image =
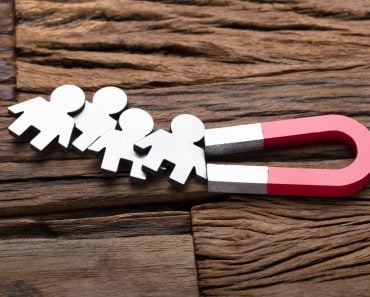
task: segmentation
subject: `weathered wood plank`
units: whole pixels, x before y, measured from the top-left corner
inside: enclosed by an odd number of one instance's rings
[[[166,180],[157,180],[142,186],[132,185],[127,178],[104,179],[100,177],[85,179],[81,178],[33,181],[26,182],[22,181],[18,182],[2,183],[0,193],[2,202],[0,214],[2,216],[37,213],[43,213],[67,210],[135,204],[167,202],[201,201],[208,197],[217,196],[216,194],[211,195],[205,191],[205,185],[199,183],[193,182],[183,191],[179,191],[170,186]]]
[[[188,211],[181,211],[179,205],[157,207],[153,204],[140,207],[97,209],[0,219],[1,256],[0,296],[99,296],[103,294],[109,296],[188,296],[198,296],[198,290],[193,245],[190,233],[190,220]]]
[[[228,80],[237,80],[252,76],[269,76],[280,73],[318,70],[343,69],[368,65],[370,22],[367,17],[370,10],[369,2],[348,6],[339,0],[329,6],[316,1],[268,3],[249,1],[190,1],[185,3],[173,1],[150,2],[120,0],[115,2],[79,1],[69,4],[58,1],[49,1],[40,3],[36,0],[17,0],[17,46],[19,51],[17,88],[21,91],[49,91],[56,86],[71,81],[91,90],[109,84],[122,86],[128,89],[200,84]]]
[[[125,238],[70,240],[46,239],[32,239],[2,240],[0,247],[1,260],[0,265],[0,296],[7,296],[168,296],[198,296],[198,291],[192,241],[191,235],[160,235],[158,236],[144,236]]]
[[[370,244],[368,240],[370,235],[368,214],[370,209],[369,200],[345,199],[310,199],[250,197],[232,198],[225,202],[208,204],[192,207],[192,222],[201,293],[208,296],[317,296],[318,292],[321,296],[367,296],[370,276]]]
[[[139,209],[132,209],[96,210],[77,212],[55,213],[51,215],[39,215],[24,217],[9,218],[0,220],[0,239],[44,238],[75,239],[92,239],[105,238],[109,240],[113,238],[130,237],[148,235],[152,236],[159,235],[178,235],[190,233],[190,220],[188,211],[168,210],[164,208],[158,209],[147,205],[143,208]]]
[[[14,24],[13,1],[9,0],[2,0],[0,3],[0,101],[14,99],[15,97],[14,91],[15,83],[15,68],[14,49],[15,45],[14,30]]]

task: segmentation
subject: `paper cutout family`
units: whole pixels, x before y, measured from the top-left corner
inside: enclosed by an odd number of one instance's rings
[[[116,87],[106,87],[97,91],[94,95],[91,103],[85,100],[85,94],[79,87],[72,85],[63,85],[53,91],[48,102],[42,96],[8,107],[9,112],[18,118],[9,126],[9,131],[16,137],[22,137],[29,128],[34,127],[40,132],[29,142],[37,151],[44,151],[56,138],[59,144],[65,148],[69,147],[74,128],[82,133],[72,142],[72,146],[80,152],[90,151],[97,152],[104,150],[103,160],[101,166],[102,170],[112,173],[117,173],[121,160],[129,161],[131,165],[130,177],[134,181],[145,181],[147,173],[157,174],[165,163],[174,166],[170,175],[170,181],[177,186],[184,186],[194,168],[196,176],[203,180],[207,178],[204,150],[195,144],[203,139],[205,129],[201,120],[191,114],[183,114],[175,117],[171,124],[171,132],[163,130],[158,130],[151,134],[155,124],[150,114],[140,108],[132,108],[126,109],[128,102],[125,92]],[[117,129],[117,121],[111,116],[121,114],[118,121],[120,129]]]
[[[159,130],[152,133],[154,123],[150,114],[139,108],[127,108],[127,96],[121,89],[114,87],[103,88],[96,92],[91,103],[86,101],[84,92],[78,87],[71,85],[65,85],[53,90],[49,101],[39,97],[9,107],[9,112],[18,117],[9,127],[10,132],[17,137],[23,137],[29,128],[35,128],[39,133],[29,142],[36,150],[43,151],[56,139],[61,146],[68,148],[75,129],[80,131],[80,135],[72,142],[72,146],[80,152],[90,151],[97,152],[105,150],[101,167],[105,171],[116,173],[121,160],[131,164],[130,178],[134,181],[145,181],[148,173],[155,174],[164,168],[171,170],[170,181],[176,186],[183,187],[193,170],[198,178],[208,181],[208,191],[214,192],[252,194],[343,197],[357,192],[370,182],[370,133],[367,127],[355,120],[341,115],[325,115],[209,129],[206,130],[201,120],[190,114],[177,115],[171,122],[171,132]],[[205,156],[225,155],[233,153],[243,153],[248,151],[323,142],[321,141],[337,141],[346,144],[355,151],[356,157],[352,163],[345,168],[335,169],[326,169],[298,168],[206,163]],[[196,144],[204,138],[205,150]]]

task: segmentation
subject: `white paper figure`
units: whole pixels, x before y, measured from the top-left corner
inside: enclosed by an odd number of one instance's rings
[[[135,108],[131,108],[122,113],[119,119],[119,124],[122,130],[109,130],[88,148],[90,150],[98,152],[105,148],[104,156],[101,167],[104,170],[115,174],[118,170],[120,160],[132,161],[130,176],[133,181],[143,181],[146,179],[146,175],[142,170],[142,162],[145,157],[139,154],[134,151],[134,143],[148,135],[153,130],[154,124],[153,120],[149,113],[141,109]]]
[[[81,152],[84,152],[88,147],[108,130],[111,129],[115,129],[117,125],[117,121],[110,116],[121,112],[127,105],[127,97],[124,91],[115,87],[105,87],[96,92],[93,97],[92,103],[86,102],[84,110],[79,115],[75,117],[76,128],[83,133],[73,141],[72,145]]]
[[[64,85],[55,89],[50,96],[50,102],[40,97],[35,98],[24,102],[13,105],[8,108],[9,112],[13,115],[20,115],[9,127],[10,132],[19,138],[25,131],[31,127],[38,129],[39,133],[31,142],[32,146],[39,151],[44,150],[52,141],[58,137],[58,143],[66,148],[68,147],[74,126],[74,121],[70,114],[78,112],[83,108],[85,101],[85,96],[83,91],[76,86],[70,85]]]
[[[194,144],[203,139],[205,129],[202,121],[193,115],[185,114],[176,117],[172,120],[171,127],[172,134],[164,130],[159,130],[139,141],[135,145],[135,149],[144,152],[150,148],[149,154],[143,161],[143,170],[150,173],[157,173],[164,160],[175,166],[170,175],[170,181],[176,186],[182,187],[186,182],[194,167],[196,176],[202,179],[207,179],[205,157],[204,150],[200,147]]]

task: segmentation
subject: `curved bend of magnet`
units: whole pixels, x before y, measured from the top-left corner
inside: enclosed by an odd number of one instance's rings
[[[326,115],[321,116],[293,119],[205,130],[205,147],[206,157],[246,151],[310,144],[328,141],[334,141],[343,143],[353,149],[357,153],[354,161],[346,167],[338,169],[323,169],[253,166],[207,163],[208,189],[212,192],[245,193],[277,195],[336,197],[349,196],[359,191],[370,182],[370,132],[365,126],[355,120],[345,116],[337,115]]]

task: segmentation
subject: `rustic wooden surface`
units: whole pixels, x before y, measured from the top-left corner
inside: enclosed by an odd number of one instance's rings
[[[136,207],[121,209],[83,211],[2,219],[0,223],[1,255],[0,296],[173,296],[198,296],[197,273],[195,266],[193,243],[190,233],[191,228],[189,212],[163,207],[159,210],[154,207],[145,206],[145,209]]]
[[[336,199],[324,201],[317,199],[301,199],[287,198],[233,197],[226,202],[206,204],[194,207],[192,211],[192,220],[201,290],[205,295],[214,296],[242,295],[255,296],[344,296],[368,296],[370,275],[370,244],[368,239],[370,235],[368,213],[370,205],[369,199]]]
[[[196,296],[198,285],[203,296],[318,296],[367,296],[370,289],[370,255],[368,223],[370,188],[347,199],[322,199],[248,196],[232,197],[207,193],[206,185],[191,181],[184,191],[173,190],[164,177],[156,178],[143,187],[130,185],[125,170],[115,179],[101,175],[95,156],[66,152],[56,148],[43,155],[35,154],[26,143],[17,143],[9,136],[6,128],[12,120],[5,111],[10,102],[2,99],[0,114],[0,182],[0,225],[1,253],[7,261],[0,261],[1,276],[0,293],[6,296],[95,296],[104,291],[106,296],[138,295]],[[158,128],[167,128],[175,115],[186,112],[199,116],[208,127],[214,127],[328,113],[338,113],[351,116],[370,127],[370,1],[228,1],[224,0],[204,1],[76,1],[65,3],[57,1],[17,0],[15,4],[16,22],[16,95],[19,102],[39,95],[47,97],[55,86],[72,82],[84,88],[89,96],[101,86],[116,85],[127,90],[131,106],[144,108],[151,112]],[[336,168],[350,163],[353,154],[341,145],[324,144],[318,146],[232,156],[227,161],[278,164],[288,166],[325,166]],[[10,1],[0,1],[0,47],[0,92],[3,99],[11,99],[15,73],[12,67],[13,26]],[[198,284],[195,277],[196,265],[198,269]]]
[[[14,55],[14,32],[13,9],[13,1],[9,0],[1,0],[0,3],[0,101],[14,99],[15,74]]]
[[[41,239],[3,240],[0,249],[2,257],[2,265],[8,269],[0,275],[0,296],[185,296],[198,296],[198,289],[196,285],[196,271],[193,264],[190,260],[194,257],[191,236],[186,234],[181,236],[156,236],[154,241],[152,236],[144,236],[124,238],[77,240]]]

